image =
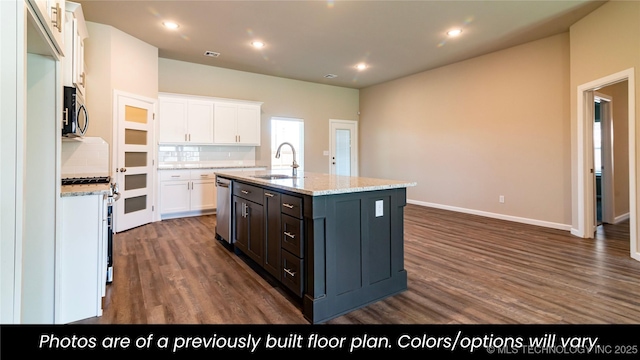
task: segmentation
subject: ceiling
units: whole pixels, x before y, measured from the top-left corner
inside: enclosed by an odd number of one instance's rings
[[[158,48],[160,57],[273,76],[359,89],[567,31],[571,25],[605,2],[589,0],[562,0],[443,1],[226,1],[108,1],[80,0],[86,20],[112,26]],[[178,29],[168,30],[161,23],[167,19],[180,24]],[[463,33],[450,39],[445,33],[452,28],[461,28]],[[249,44],[256,39],[265,42],[265,48],[255,49]],[[368,68],[361,71],[354,67],[361,62],[368,63]],[[218,57],[204,56],[205,51],[218,52]],[[328,74],[338,75],[330,80],[324,77]]]

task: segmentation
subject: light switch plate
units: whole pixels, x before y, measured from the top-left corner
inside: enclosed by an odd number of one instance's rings
[[[375,203],[375,217],[381,217],[384,215],[383,212],[383,200],[377,200]]]

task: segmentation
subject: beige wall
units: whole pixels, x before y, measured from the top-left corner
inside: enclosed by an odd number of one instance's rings
[[[323,155],[323,150],[329,150],[329,119],[358,120],[357,112],[359,103],[358,90],[312,83],[244,72],[179,61],[159,58],[159,91],[186,94],[258,101],[263,102],[261,127],[262,133],[261,146],[256,148],[256,166],[270,166],[270,118],[276,116],[300,118],[304,119],[305,139],[304,160],[305,170],[316,172],[329,172],[329,157]]]
[[[571,222],[570,194],[569,55],[569,34],[565,33],[361,90],[360,149],[360,175],[416,181],[418,185],[408,190],[408,199],[426,203],[547,222],[564,227]],[[500,194],[506,198],[503,204],[498,202]]]
[[[157,99],[158,89],[158,49],[127,34],[110,26],[92,22],[87,22],[89,36],[85,41],[85,55],[87,83],[87,91],[86,102],[90,117],[90,123],[86,135],[101,137],[112,147],[113,121],[113,92],[116,90],[153,99]]]
[[[628,81],[624,81],[599,89],[597,92],[605,94],[612,98],[612,115],[614,147],[613,151],[614,155],[614,216],[619,217],[629,213],[629,150],[628,127]]]
[[[577,144],[577,88],[581,85],[630,68],[635,68],[635,77],[637,78],[640,67],[640,1],[609,1],[579,21],[570,28],[571,59],[571,138],[573,144]],[[578,196],[577,185],[572,189],[573,199],[572,205],[573,213],[572,224],[575,229],[578,223]],[[636,80],[635,87],[635,113],[640,114],[640,83]],[[577,173],[577,146],[573,145],[572,150],[572,174]],[[572,181],[576,184],[577,178]],[[635,128],[640,131],[640,126]],[[637,154],[635,158],[640,159]],[[636,184],[629,185],[637,187]],[[636,179],[640,178],[637,174]]]

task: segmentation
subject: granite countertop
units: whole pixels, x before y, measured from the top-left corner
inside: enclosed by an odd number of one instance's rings
[[[370,191],[417,186],[417,182],[374,178],[341,176],[322,173],[304,172],[298,171],[297,177],[293,178],[277,179],[267,179],[257,178],[253,176],[272,175],[272,174],[283,175],[292,175],[291,170],[281,171],[268,170],[264,171],[253,171],[233,172],[215,171],[216,175],[259,185],[265,185],[273,188],[277,188],[307,195],[316,196]]]
[[[158,164],[158,170],[180,170],[203,169],[251,169],[256,168],[265,169],[267,166],[257,166],[253,165],[249,166],[250,165],[244,166],[240,165],[232,166],[221,166],[213,164],[202,164],[195,163],[191,164]]]
[[[90,195],[108,195],[110,192],[110,184],[80,184],[78,185],[65,185],[61,186],[61,197],[81,196]]]

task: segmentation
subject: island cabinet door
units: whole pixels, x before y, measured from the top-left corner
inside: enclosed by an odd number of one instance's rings
[[[281,215],[280,208],[281,194],[268,190],[264,190],[264,199],[265,229],[264,260],[263,267],[278,280],[281,280],[280,271],[281,265],[281,261],[280,257],[281,253]]]
[[[259,264],[263,264],[264,226],[264,216],[263,205],[258,204],[234,195],[235,239],[235,246],[252,259]]]
[[[248,244],[249,233],[248,232],[249,228],[249,224],[248,220],[245,215],[245,206],[246,200],[242,199],[237,196],[233,196],[233,206],[234,220],[233,243],[235,247],[245,253],[247,252]]]

